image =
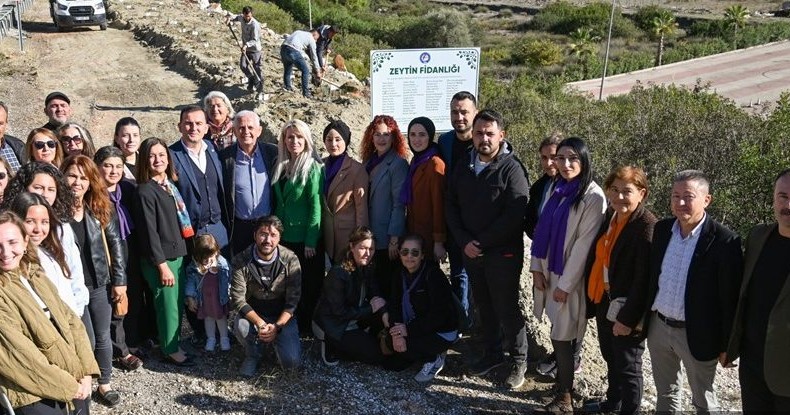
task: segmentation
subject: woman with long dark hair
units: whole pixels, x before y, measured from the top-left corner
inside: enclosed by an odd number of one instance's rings
[[[408,151],[406,142],[394,118],[387,115],[377,115],[366,129],[362,141],[361,154],[364,165],[369,176],[369,193],[368,202],[370,227],[374,235],[376,250],[373,261],[376,269],[375,273],[383,297],[389,300],[390,279],[393,272],[397,267],[398,251],[398,240],[405,232],[405,210],[399,196],[409,170],[406,158]]]
[[[162,139],[151,137],[142,142],[136,176],[138,185],[137,192],[138,196],[133,211],[134,220],[140,244],[141,267],[143,276],[153,291],[160,345],[169,362],[177,366],[194,366],[195,362],[179,347],[180,324],[184,306],[183,287],[185,280],[183,259],[187,253],[185,239],[195,235],[184,203],[174,183],[177,178],[166,143]]]
[[[77,316],[59,297],[54,286],[43,274],[34,246],[30,242],[22,221],[15,213],[0,211],[0,245],[3,249],[3,259],[0,263],[0,358],[0,386],[7,394],[16,415],[38,414],[67,414],[76,409],[77,413],[89,413],[92,377],[99,373],[83,324]]]
[[[105,184],[92,159],[82,154],[66,158],[60,168],[75,197],[75,207],[71,223],[80,251],[86,285],[90,293],[89,309],[95,341],[94,352],[102,373],[98,381],[97,395],[102,402],[111,407],[120,403],[120,394],[111,388],[112,366],[112,344],[110,332],[113,302],[126,301],[126,285],[125,260],[123,256],[123,242],[120,235],[120,225],[108,197]]]
[[[603,220],[606,207],[603,191],[594,181],[588,147],[581,138],[572,137],[562,140],[558,146],[555,161],[561,177],[557,182],[551,195],[545,206],[536,226],[532,247],[531,269],[533,276],[536,316],[546,312],[552,325],[550,336],[557,360],[556,395],[551,403],[537,410],[552,412],[573,412],[572,394],[574,377],[573,340],[582,340],[586,329],[586,310],[584,274],[587,255]]]

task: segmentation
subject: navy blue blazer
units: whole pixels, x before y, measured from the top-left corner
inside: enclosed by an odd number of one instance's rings
[[[197,222],[200,217],[201,207],[201,200],[196,177],[193,171],[188,153],[181,140],[179,140],[173,144],[169,148],[174,167],[179,179],[175,183],[186,206],[191,220],[197,232]],[[223,170],[218,155],[213,143],[204,139],[207,153],[207,163],[212,163],[216,171],[219,181],[220,188],[218,196],[221,213],[221,220],[223,225],[228,228],[228,217],[225,204],[221,198],[225,193],[224,187]]]

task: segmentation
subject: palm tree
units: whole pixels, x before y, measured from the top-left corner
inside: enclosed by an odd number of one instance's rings
[[[678,27],[678,24],[674,16],[670,11],[664,11],[652,19],[652,31],[655,36],[658,37],[658,48],[655,62],[655,66],[659,66],[662,65],[664,51],[665,49],[665,39],[674,35]]]
[[[733,41],[734,49],[737,49],[737,45],[738,31],[746,26],[747,21],[750,16],[749,9],[742,5],[732,5],[725,10],[725,20],[728,26],[732,27],[734,36]]]
[[[569,45],[569,51],[582,65],[584,79],[588,78],[589,68],[589,60],[596,52],[596,43],[600,41],[600,37],[594,34],[591,28],[578,28],[570,34],[572,41]]]

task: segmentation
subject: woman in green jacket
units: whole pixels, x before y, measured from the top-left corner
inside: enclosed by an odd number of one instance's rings
[[[296,313],[297,320],[301,333],[311,333],[311,316],[320,295],[324,272],[324,252],[320,239],[321,205],[320,194],[323,181],[323,166],[314,155],[313,141],[307,124],[299,120],[290,120],[281,129],[278,142],[278,157],[272,181],[275,203],[274,213],[282,220],[285,229],[281,237],[281,243],[296,253],[302,269],[302,284],[301,297]]]
[[[93,377],[100,374],[88,337],[81,320],[59,297],[55,288],[40,268],[35,246],[30,245],[22,220],[12,212],[0,212],[0,375],[0,389],[6,393],[16,414],[50,413],[55,414],[65,414],[67,410],[76,408],[82,413],[88,413]]]

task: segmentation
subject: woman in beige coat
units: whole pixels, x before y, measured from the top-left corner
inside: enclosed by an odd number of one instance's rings
[[[355,228],[362,226],[368,226],[368,208],[367,203],[368,175],[362,164],[352,158],[347,151],[350,141],[350,128],[342,121],[336,120],[330,122],[325,128],[323,134],[324,145],[329,155],[324,159],[325,173],[323,189],[324,195],[322,218],[322,225],[327,254],[333,264],[343,260],[349,236]]]
[[[530,269],[534,279],[535,313],[538,318],[544,311],[553,325],[550,336],[557,360],[557,394],[552,402],[539,410],[551,412],[573,412],[571,393],[572,393],[574,372],[572,340],[583,340],[586,324],[585,314],[586,310],[584,275],[587,256],[602,222],[606,208],[605,197],[601,188],[593,181],[588,148],[582,139],[573,137],[564,140],[558,145],[555,160],[561,176],[543,210],[536,227],[532,247],[532,255]]]
[[[6,393],[16,414],[65,414],[67,409],[76,409],[87,414],[90,400],[92,377],[98,376],[99,370],[82,321],[59,297],[56,289],[40,268],[35,246],[30,245],[22,220],[12,212],[1,212],[0,217],[0,374],[0,389]]]

